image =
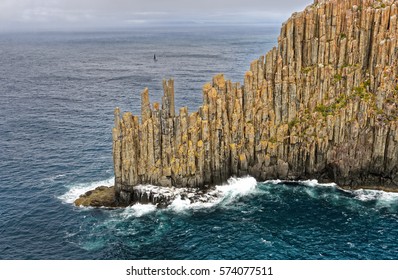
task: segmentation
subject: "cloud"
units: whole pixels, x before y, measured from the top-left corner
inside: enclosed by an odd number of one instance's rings
[[[265,0],[204,0],[198,1],[176,0],[148,0],[144,1],[140,0],[0,0],[0,26],[6,28],[29,28],[62,27],[66,28],[78,26],[85,27],[89,26],[106,27],[140,24],[146,24],[156,22],[174,22],[192,20],[203,22],[208,21],[212,22],[245,21],[273,21],[286,19],[292,12],[303,9],[311,0],[298,0],[294,1],[282,0],[277,1]]]

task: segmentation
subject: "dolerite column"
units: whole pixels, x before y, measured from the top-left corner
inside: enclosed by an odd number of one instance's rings
[[[163,83],[164,96],[165,100],[162,102],[166,102],[167,103],[168,113],[170,118],[174,118],[175,117],[175,113],[174,88],[174,81],[173,79],[169,79],[167,82],[164,78]]]
[[[216,169],[219,164],[219,153],[218,133],[216,132],[217,112],[217,101],[218,95],[216,90],[213,86],[208,93],[208,115],[209,147],[210,149],[209,154],[209,158],[210,164],[209,168],[211,173],[211,182],[217,181],[219,177],[219,170]]]
[[[122,139],[120,120],[120,110],[121,109],[117,108],[114,111],[114,127],[112,131],[113,145],[113,162],[114,166],[115,182],[115,190],[116,194],[119,194],[121,190],[122,180],[122,170],[121,143]]]
[[[197,169],[197,149],[198,135],[199,137],[197,124],[198,112],[194,112],[196,113],[192,113],[189,117],[188,134],[188,144],[187,167],[187,174],[188,180],[187,185],[191,187],[196,187],[197,185],[196,175]]]
[[[134,186],[141,183],[140,179],[138,175],[139,148],[138,130],[139,132],[139,118],[136,116],[129,116],[130,124],[130,129],[126,133],[128,140],[127,145],[129,153],[125,158],[130,160],[130,165],[128,173],[129,173],[129,178],[128,185],[129,187]]]
[[[228,80],[226,83],[226,93],[223,95],[221,107],[222,107],[221,115],[222,137],[221,142],[222,140],[222,147],[223,149],[221,157],[221,181],[224,182],[231,176],[231,169],[230,164],[231,158],[230,145],[231,141],[230,136],[230,126],[229,113],[231,109],[229,107],[230,103],[230,99],[233,95],[232,90],[233,92],[232,82]]]
[[[149,92],[148,88],[145,88],[143,92],[141,94],[141,114],[142,122],[140,123],[144,124],[146,120],[148,120],[151,116],[151,110],[149,98]]]
[[[171,186],[171,178],[170,155],[171,151],[170,144],[170,139],[171,135],[169,133],[169,123],[170,105],[168,96],[166,91],[162,99],[162,109],[160,113],[161,121],[161,139],[162,155],[161,153],[162,159],[162,172],[160,182],[163,186]]]
[[[188,116],[188,108],[184,107],[180,109],[180,123],[181,143],[179,148],[180,168],[180,180],[182,188],[187,186],[188,178],[188,156],[187,158],[188,152],[188,127],[189,123]]]
[[[142,93],[141,97],[142,99],[141,118],[142,116],[141,124],[138,129],[139,147],[139,152],[138,173],[141,182],[148,182],[149,169],[152,167],[148,163],[148,124],[152,114],[149,99],[149,93],[147,87]]]
[[[155,159],[154,148],[154,134],[153,111],[150,119],[148,119],[147,124],[147,149],[148,153],[147,164],[147,181],[151,183],[151,184],[155,184],[156,183],[156,179],[154,175],[156,171]]]
[[[122,182],[120,192],[120,198],[122,202],[128,204],[131,202],[132,186],[139,184],[139,179],[137,169],[137,165],[138,153],[139,149],[136,143],[136,139],[135,135],[137,134],[138,126],[138,117],[133,117],[131,113],[127,111],[123,116],[121,123],[121,159],[122,163],[121,174]]]
[[[162,172],[162,145],[161,122],[161,114],[160,107],[158,103],[154,103],[153,116],[152,118],[153,122],[153,136],[154,164],[151,183],[156,185],[159,184],[159,180],[161,176]]]

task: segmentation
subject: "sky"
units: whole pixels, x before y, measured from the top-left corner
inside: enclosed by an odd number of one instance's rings
[[[0,0],[0,31],[15,30],[70,29],[105,28],[171,24],[221,24],[280,23],[287,19],[293,12],[302,10],[314,0],[35,0]]]

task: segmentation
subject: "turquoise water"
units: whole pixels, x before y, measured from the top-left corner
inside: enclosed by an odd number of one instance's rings
[[[235,81],[240,81],[252,60],[263,54],[276,44],[279,28],[255,26],[242,28],[233,27],[124,30],[115,32],[0,34],[0,254],[0,259],[398,259],[398,195],[375,191],[345,192],[333,185],[323,186],[310,181],[295,185],[285,185],[274,182],[257,182],[252,178],[231,179],[225,186],[218,186],[225,195],[213,204],[187,205],[179,199],[167,210],[157,210],[152,206],[137,205],[127,209],[113,210],[75,208],[72,203],[80,194],[99,185],[111,185],[113,180],[111,130],[113,123],[113,108],[118,106],[139,115],[140,93],[144,87],[149,87],[151,101],[160,101],[162,78],[174,77],[176,85],[176,107],[188,106],[191,112],[201,104],[201,87],[216,74],[222,72]],[[154,52],[159,59],[153,63]]]

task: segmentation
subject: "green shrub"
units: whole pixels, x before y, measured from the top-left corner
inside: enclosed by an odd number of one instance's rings
[[[299,122],[299,120],[297,117],[295,118],[291,121],[288,123],[289,130],[290,129],[291,129],[296,126]]]
[[[334,77],[335,82],[340,82],[342,79],[342,75],[340,74],[335,74]]]
[[[323,115],[321,116],[327,117],[325,116],[331,115],[333,114],[333,110],[332,106],[327,106],[323,104],[320,104],[316,106],[315,111],[320,113]]]

